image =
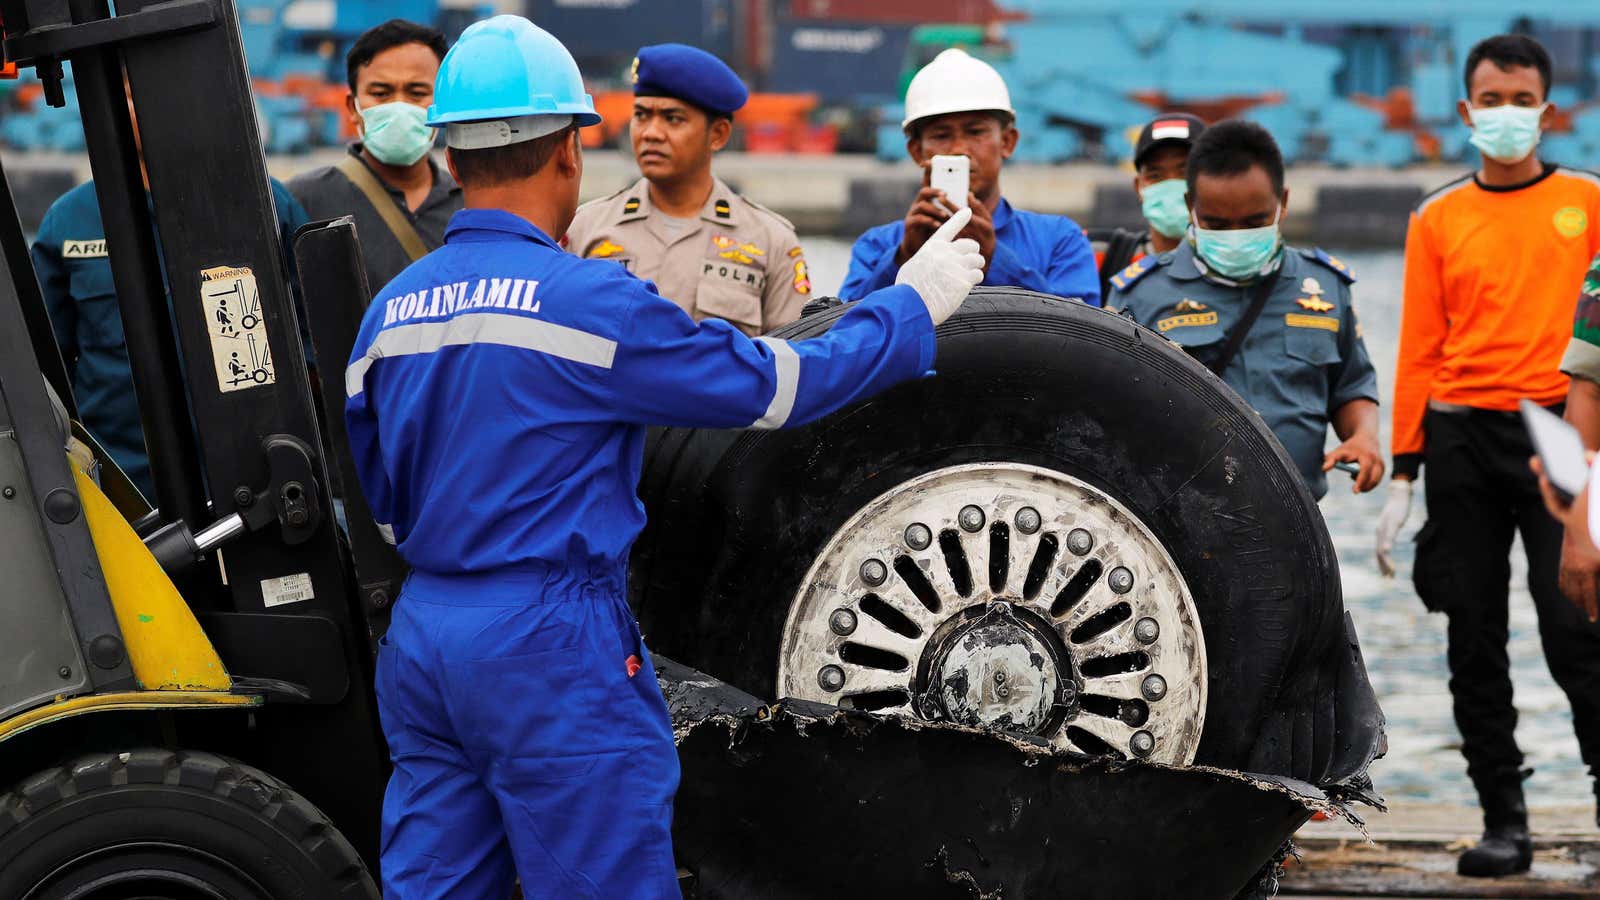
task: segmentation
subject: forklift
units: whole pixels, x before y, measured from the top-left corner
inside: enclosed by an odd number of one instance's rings
[[[332,515],[329,468],[265,171],[236,14],[231,0],[118,0],[114,16],[105,0],[8,0],[0,5],[6,62],[35,67],[52,106],[63,102],[63,63],[72,67],[154,482],[152,507],[81,428],[9,187],[0,207],[0,568],[7,574],[0,601],[8,622],[0,641],[0,898],[231,897],[375,897],[379,813],[388,764],[373,696],[373,652],[404,569],[352,498],[357,528],[343,538]],[[352,224],[347,220],[303,231],[300,287],[308,308],[321,308],[352,341],[367,292]]]

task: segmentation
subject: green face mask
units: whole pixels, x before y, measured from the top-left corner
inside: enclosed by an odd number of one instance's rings
[[[426,125],[426,110],[411,103],[395,101],[359,110],[363,125],[362,144],[379,161],[388,165],[407,166],[414,164],[427,153],[434,140],[434,130]]]
[[[1141,192],[1142,213],[1155,231],[1168,238],[1175,239],[1183,235],[1189,223],[1189,213],[1185,201],[1187,184],[1185,179],[1169,179],[1144,187]]]
[[[1236,280],[1250,279],[1262,273],[1282,249],[1280,230],[1282,211],[1281,205],[1271,225],[1248,229],[1212,230],[1195,226],[1194,238],[1196,251],[1210,269],[1223,277]]]

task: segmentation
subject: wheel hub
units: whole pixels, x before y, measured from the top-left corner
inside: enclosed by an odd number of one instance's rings
[[[1112,498],[1090,485],[1052,470],[1012,463],[982,463],[945,468],[911,479],[869,502],[826,543],[791,604],[779,654],[779,694],[855,708],[1035,734],[1066,750],[1186,764],[1192,761],[1204,721],[1206,690],[1204,641],[1188,588],[1170,557],[1143,524]]]

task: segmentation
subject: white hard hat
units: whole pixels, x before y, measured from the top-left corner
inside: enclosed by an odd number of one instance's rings
[[[915,74],[907,90],[903,126],[908,132],[913,123],[921,119],[952,113],[995,110],[1013,114],[1008,89],[998,72],[987,63],[971,56],[961,48],[950,48],[942,52]]]

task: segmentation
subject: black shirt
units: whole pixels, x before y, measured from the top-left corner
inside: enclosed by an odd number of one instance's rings
[[[365,263],[370,290],[376,293],[412,262],[403,248],[361,191],[334,167],[329,166],[302,173],[288,182],[288,189],[305,209],[311,221],[322,221],[348,215],[353,216]],[[433,187],[415,212],[408,208],[403,191],[379,179],[400,210],[410,221],[430,251],[443,245],[445,229],[452,215],[463,207],[462,191],[447,171],[436,164],[430,156],[429,165],[433,175]],[[359,141],[349,146],[349,152],[366,164]]]

